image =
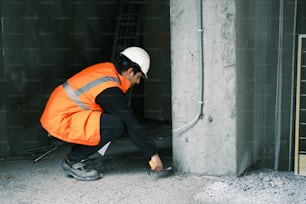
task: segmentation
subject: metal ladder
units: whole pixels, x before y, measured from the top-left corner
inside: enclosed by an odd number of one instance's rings
[[[306,34],[300,34],[298,37],[297,65],[296,101],[296,113],[295,136],[295,155],[294,168],[295,174],[302,175],[306,176]]]
[[[129,46],[138,46],[140,45],[141,33],[141,4],[143,4],[143,0],[121,0],[120,2],[119,9],[119,13],[117,17],[117,22],[115,34],[112,49],[112,54],[111,59],[115,61],[118,56],[120,51],[125,48]]]

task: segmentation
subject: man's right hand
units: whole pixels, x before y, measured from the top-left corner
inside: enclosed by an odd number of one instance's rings
[[[163,168],[163,164],[158,154],[156,154],[152,156],[150,161],[149,162],[151,169],[152,170],[158,172],[162,170]]]

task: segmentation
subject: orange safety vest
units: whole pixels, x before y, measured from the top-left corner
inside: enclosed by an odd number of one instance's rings
[[[103,113],[103,109],[99,105],[95,103],[96,96],[106,89],[112,87],[119,87],[125,94],[131,85],[129,80],[125,78],[117,72],[114,64],[107,62],[90,66],[70,78],[63,84],[57,87],[51,94],[40,120],[42,126],[53,136],[59,139],[67,142],[92,146],[98,145],[100,141],[100,118]]]

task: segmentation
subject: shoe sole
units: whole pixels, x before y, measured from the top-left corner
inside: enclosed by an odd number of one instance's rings
[[[97,180],[101,178],[100,175],[93,177],[81,177],[76,174],[72,171],[71,172],[71,168],[64,162],[63,161],[62,167],[65,172],[67,176],[70,176],[78,180],[83,181],[92,181]]]

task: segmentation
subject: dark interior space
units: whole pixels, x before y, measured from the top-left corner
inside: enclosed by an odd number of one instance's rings
[[[128,96],[133,110],[140,123],[144,126],[148,135],[156,138],[159,146],[171,148],[171,105],[170,51],[169,18],[169,1],[136,1],[114,0],[72,1],[43,0],[35,1],[16,0],[14,1],[1,1],[0,7],[1,23],[1,34],[0,45],[2,49],[0,75],[1,90],[0,117],[0,156],[3,157],[15,155],[25,151],[50,145],[50,141],[39,122],[40,117],[50,93],[58,85],[77,72],[90,65],[100,62],[113,60],[120,49],[133,45],[144,47],[151,54],[151,67],[148,80],[142,82],[140,86],[133,88]],[[168,74],[160,76],[161,69]],[[166,142],[162,138],[168,138]]]

